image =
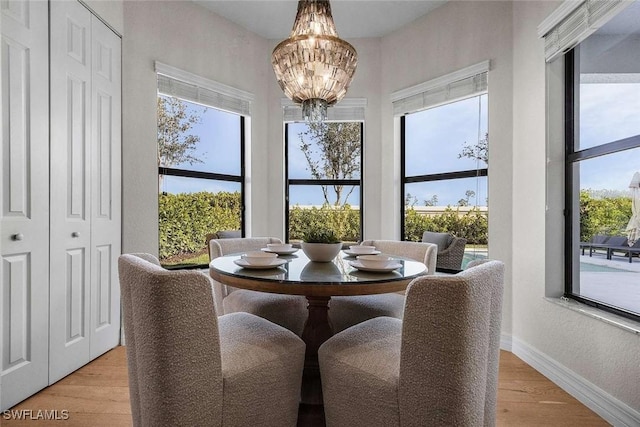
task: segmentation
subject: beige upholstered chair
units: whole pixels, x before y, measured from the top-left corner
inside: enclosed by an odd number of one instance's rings
[[[401,319],[404,307],[404,295],[400,293],[388,293],[388,294],[353,296],[342,296],[332,297],[330,304],[329,316],[334,332],[339,332],[353,325],[375,317],[388,316]],[[427,243],[385,240],[366,240],[360,244],[374,246],[383,253],[393,255],[406,257],[424,263],[428,269],[427,274],[431,275],[435,273],[437,252],[436,245]]]
[[[452,276],[427,276],[414,279],[407,289],[405,310],[403,320],[387,317],[375,318],[359,324],[331,337],[318,349],[327,426],[369,426],[374,425],[399,426],[494,426],[496,417],[497,380],[504,266],[502,262],[490,261]]]
[[[488,360],[487,383],[487,392],[485,405],[487,409],[485,413],[485,425],[495,425],[495,410],[497,403],[498,372],[499,368],[500,348],[501,317],[502,305],[502,297],[498,298],[492,297],[491,319],[490,351]],[[490,259],[476,259],[467,263],[466,270],[470,269],[486,263],[494,261]]]
[[[218,312],[226,314],[237,312],[247,312],[262,317],[288,329],[301,336],[308,315],[307,302],[305,296],[278,294],[239,289],[214,281],[214,291]],[[257,237],[255,238],[234,238],[210,239],[209,248],[211,260],[224,255],[262,249],[269,243],[282,243],[280,239],[268,237]]]
[[[210,241],[213,239],[241,238],[242,236],[240,230],[222,230],[220,231],[206,234],[205,239],[205,244],[209,252],[210,260],[211,258],[210,245]]]
[[[305,348],[302,340],[293,333],[262,318],[244,312],[216,317],[210,278],[198,271],[169,271],[162,268],[155,257],[147,254],[124,254],[119,258],[119,272],[122,296],[133,426],[250,426],[296,426]]]

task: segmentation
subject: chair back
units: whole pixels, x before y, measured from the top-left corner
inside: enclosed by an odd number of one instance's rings
[[[430,425],[495,425],[495,417],[497,394],[497,362],[499,355],[499,335],[504,277],[504,264],[499,261],[489,261],[453,276],[424,276],[413,280],[407,289],[402,330],[399,383],[400,425],[418,425],[421,421],[428,420]]]
[[[438,246],[438,251],[441,252],[445,250],[451,243],[453,237],[451,234],[438,232],[424,231],[422,237],[421,242],[433,243]]]
[[[118,265],[123,304],[123,313],[133,422],[134,426],[149,425],[222,425],[223,384],[218,326],[210,280],[202,273],[194,270],[169,271],[162,268],[156,258],[148,254],[124,254],[119,257]]]
[[[456,273],[461,271],[467,240],[464,238],[454,236],[448,233],[443,233],[424,231],[422,238],[422,242],[434,243],[438,245],[438,256],[436,266],[439,271]]]
[[[282,243],[281,239],[270,237],[257,237],[253,238],[233,238],[209,239],[209,252],[210,260],[229,254],[237,253],[254,250],[260,250],[270,243]],[[224,314],[222,301],[229,293],[233,292],[236,288],[224,285],[214,279],[213,284],[214,295],[217,312],[220,316]]]
[[[253,238],[234,238],[212,239],[209,241],[210,259],[211,260],[224,255],[241,252],[252,250],[259,250],[268,244],[273,243],[282,243],[281,239],[270,237],[255,237]]]
[[[627,237],[625,236],[612,236],[607,240],[606,245],[609,246],[621,246],[628,245],[627,242]]]
[[[209,258],[211,259],[210,241],[213,239],[221,239],[238,238],[242,238],[241,230],[223,230],[214,233],[210,233],[206,234],[205,239],[205,244],[209,252]]]
[[[607,243],[607,242],[610,237],[609,235],[601,235],[597,234],[593,236],[591,240],[591,243],[598,244],[602,244]]]
[[[437,253],[437,245],[429,243],[405,241],[387,240],[364,240],[361,245],[375,246],[377,249],[386,254],[406,257],[423,263],[428,267],[427,275],[433,275],[436,269]]]

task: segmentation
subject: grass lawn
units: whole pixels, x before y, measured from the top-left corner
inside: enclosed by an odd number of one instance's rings
[[[161,261],[161,265],[166,268],[172,269],[176,268],[189,267],[203,265],[207,265],[209,262],[209,256],[207,251],[205,249],[204,253],[199,253],[187,255],[183,255],[179,257],[172,257]]]

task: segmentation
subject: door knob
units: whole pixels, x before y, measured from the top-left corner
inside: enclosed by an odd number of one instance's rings
[[[75,231],[71,233],[71,235],[73,238],[77,238],[80,237],[80,233],[79,232],[75,232]]]
[[[16,241],[20,241],[23,240],[24,236],[22,233],[16,233],[18,234],[14,234],[11,236],[12,240]]]

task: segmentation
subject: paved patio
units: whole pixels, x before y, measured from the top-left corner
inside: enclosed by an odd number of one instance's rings
[[[580,279],[581,295],[596,300],[601,301],[619,308],[632,311],[640,314],[640,259],[634,257],[631,264],[626,257],[615,256],[610,260],[606,259],[606,254],[595,253],[590,258],[588,254],[580,257],[581,268]],[[480,250],[465,252],[465,258],[463,262],[463,268],[472,258],[487,258],[486,250]]]
[[[580,276],[580,292],[583,296],[604,302],[626,310],[630,310],[636,313],[640,313],[640,259],[634,258],[632,263],[628,263],[628,258],[618,257],[609,260],[603,255],[595,255],[591,257],[587,255],[580,256],[581,269]]]

